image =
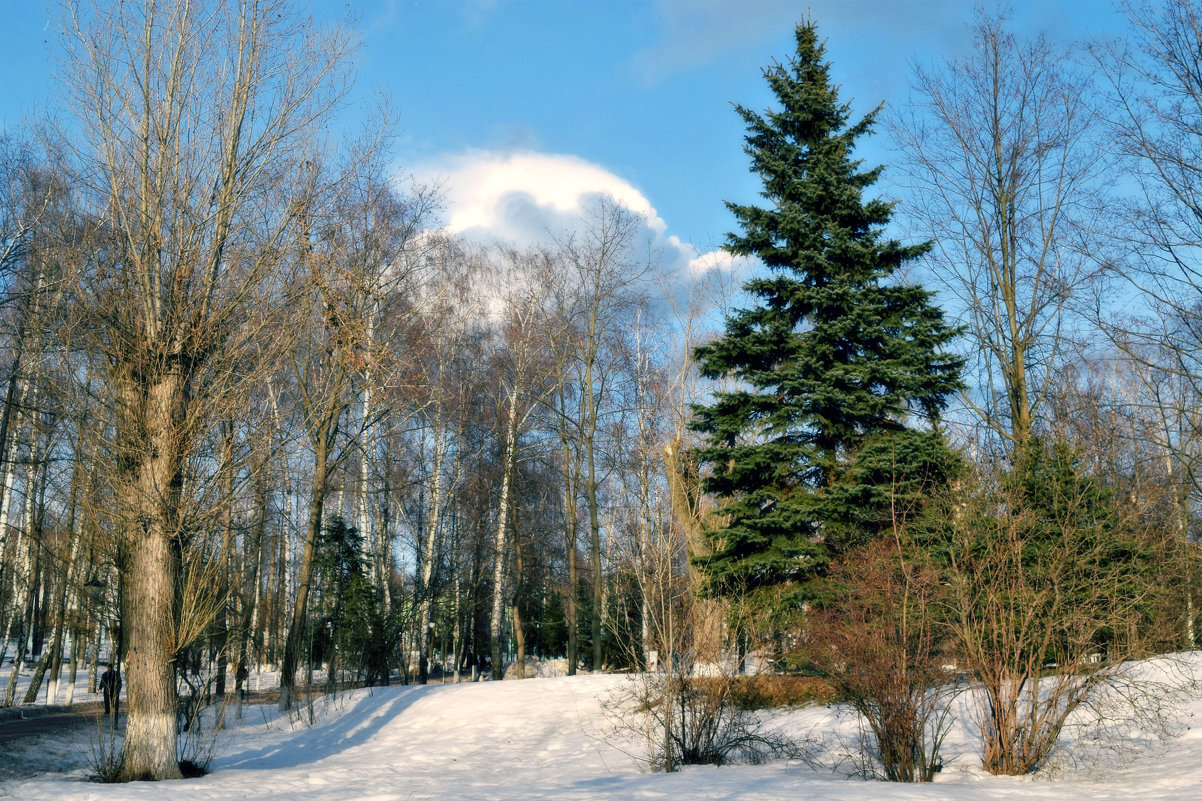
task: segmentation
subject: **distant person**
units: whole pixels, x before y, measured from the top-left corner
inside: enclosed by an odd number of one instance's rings
[[[116,708],[117,697],[120,690],[120,680],[110,664],[106,663],[106,668],[100,679],[99,683],[103,699],[105,716],[110,715],[110,710]]]

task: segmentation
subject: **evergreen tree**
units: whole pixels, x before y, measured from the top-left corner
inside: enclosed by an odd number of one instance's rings
[[[870,130],[876,111],[848,126],[849,106],[839,102],[813,23],[796,28],[796,57],[764,70],[780,108],[762,114],[737,105],[748,129],[745,149],[763,182],[767,207],[727,203],[742,231],[728,236],[726,248],[734,254],[757,257],[769,271],[744,286],[757,303],[728,317],[724,337],[695,351],[704,376],[737,380],[733,390],[717,393],[711,405],[695,407],[694,428],[706,437],[699,456],[711,467],[705,489],[722,499],[725,525],[712,533],[713,552],[703,563],[715,593],[738,593],[784,584],[798,600],[815,597],[819,589],[812,579],[822,575],[834,554],[872,536],[891,521],[899,494],[907,505],[916,503],[926,485],[944,480],[954,461],[935,424],[951,393],[959,389],[962,360],[942,350],[956,334],[926,291],[894,276],[902,265],[921,256],[930,244],[905,246],[883,235],[892,204],[862,196],[880,175],[881,167],[863,171],[851,155],[856,141]]]
[[[341,516],[336,516],[320,531],[314,562],[320,581],[323,612],[314,622],[313,651],[311,655],[314,662],[326,662],[330,664],[329,681],[332,689],[335,681],[334,668],[354,671],[369,686],[387,680],[388,639],[386,633],[386,622],[381,615],[373,587],[368,579],[360,531],[348,525]]]

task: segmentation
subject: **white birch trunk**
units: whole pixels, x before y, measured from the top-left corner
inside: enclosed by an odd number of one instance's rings
[[[31,552],[28,546],[28,537],[23,530],[17,532],[16,557],[13,569],[13,599],[14,617],[19,616],[22,621],[9,679],[4,698],[3,707],[12,706],[15,700],[16,687],[18,679],[24,667],[28,631],[25,609],[28,602],[29,588],[26,578],[29,574]]]
[[[419,620],[420,630],[418,640],[420,673],[424,678],[426,671],[432,603],[431,586],[434,568],[438,555],[438,538],[440,527],[440,514],[442,503],[442,473],[447,449],[447,445],[442,428],[442,410],[440,406],[436,414],[434,431],[435,443],[432,464],[432,480],[426,529],[422,545],[420,613]]]
[[[507,530],[509,500],[518,427],[518,413],[517,409],[518,389],[516,380],[509,393],[508,404],[509,410],[505,440],[502,455],[502,483],[494,545],[495,553],[493,602],[490,618],[490,635],[493,661],[492,670],[494,679],[503,676],[500,642],[507,591],[506,583],[507,571],[508,529]]]
[[[21,528],[18,532],[13,578],[13,606],[16,615],[22,616],[21,635],[13,661],[13,665],[5,695],[4,706],[10,706],[14,703],[17,682],[32,644],[32,633],[26,609],[30,599],[34,554],[30,544],[30,535],[36,487],[37,462],[31,449],[27,470]]]
[[[362,453],[360,468],[359,529],[361,540],[361,555],[368,567],[369,585],[381,589],[385,595],[388,587],[381,581],[381,572],[377,557],[379,550],[372,522],[371,462],[376,452],[375,427],[372,416],[375,412],[374,403],[373,372],[369,361],[364,373],[363,419],[364,423]],[[365,334],[365,339],[369,352],[374,342],[378,304],[376,297],[378,278],[370,289],[372,296]]]
[[[29,392],[30,380],[24,375],[18,382],[15,401],[10,422],[10,432],[11,446],[6,451],[11,455],[0,467],[2,471],[2,488],[0,488],[0,553],[2,553],[6,544],[10,521],[10,511],[15,473],[15,454],[19,440],[22,419],[21,408],[36,403],[36,398],[31,398],[28,405],[23,401]]]
[[[366,385],[364,390],[363,411],[365,427],[362,433],[363,442],[360,466],[360,492],[358,502],[358,525],[360,537],[360,555],[368,569],[368,578],[372,587],[381,587],[375,533],[372,525],[371,478],[371,459],[375,452],[374,425],[369,423],[373,411],[373,392],[370,384],[371,374],[370,368],[365,377]]]

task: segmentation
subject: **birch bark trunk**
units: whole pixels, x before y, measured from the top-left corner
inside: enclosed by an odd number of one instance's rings
[[[492,676],[494,680],[501,680],[504,674],[502,644],[503,614],[507,599],[508,520],[511,488],[519,419],[517,406],[518,398],[518,388],[515,382],[508,395],[508,412],[502,454],[502,481],[494,541],[495,561],[493,575],[494,583],[490,625]]]

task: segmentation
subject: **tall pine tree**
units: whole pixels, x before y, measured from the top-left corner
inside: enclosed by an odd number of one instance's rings
[[[699,455],[710,467],[705,489],[721,499],[725,525],[712,533],[712,553],[704,562],[713,592],[735,594],[784,585],[798,602],[821,595],[820,578],[834,555],[886,528],[899,506],[913,506],[931,481],[939,481],[953,461],[935,424],[950,395],[959,389],[962,360],[943,351],[957,331],[947,325],[930,292],[896,278],[900,266],[923,255],[930,244],[905,246],[883,235],[892,204],[862,197],[883,168],[863,170],[851,154],[858,138],[870,131],[876,111],[849,126],[849,105],[840,103],[813,23],[796,28],[796,57],[763,71],[780,107],[762,114],[737,105],[748,129],[745,149],[763,183],[767,207],[727,203],[742,231],[728,235],[726,248],[734,254],[757,257],[769,271],[743,287],[757,302],[728,316],[724,337],[695,351],[703,375],[715,379],[735,379],[735,390],[716,393],[713,404],[695,407],[694,428],[705,436]]]

